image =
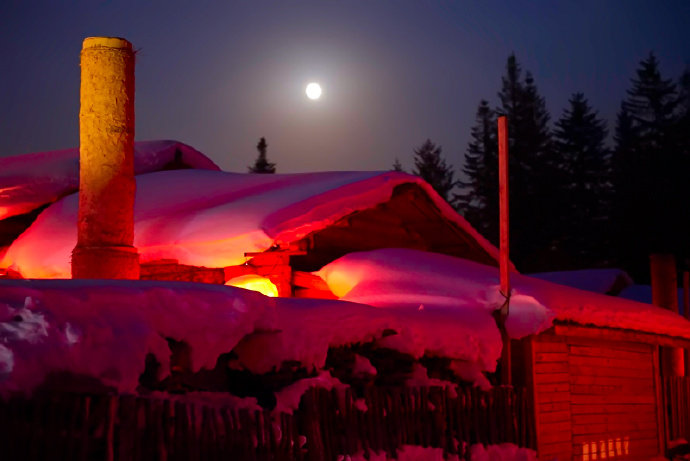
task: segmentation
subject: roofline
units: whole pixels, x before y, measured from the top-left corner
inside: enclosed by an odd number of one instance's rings
[[[605,327],[594,325],[583,325],[574,323],[555,320],[553,327],[538,334],[550,334],[568,336],[575,336],[607,340],[613,340],[635,342],[663,346],[683,348],[690,350],[690,338],[686,338],[670,336],[659,333],[645,332],[635,330]]]

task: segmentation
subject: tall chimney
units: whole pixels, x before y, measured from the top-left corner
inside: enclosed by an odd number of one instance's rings
[[[134,131],[134,55],[131,44],[122,38],[108,37],[91,37],[84,40],[81,55],[80,123],[80,167],[78,241],[72,253],[72,278],[139,279],[139,261],[137,252],[133,245],[133,219],[135,188],[133,151]]]
[[[668,309],[678,314],[678,297],[677,272],[675,259],[673,255],[669,254],[652,254],[650,257],[650,264],[652,291],[652,304]],[[684,376],[685,372],[684,355],[682,348],[664,347],[661,354],[662,368],[667,376]]]

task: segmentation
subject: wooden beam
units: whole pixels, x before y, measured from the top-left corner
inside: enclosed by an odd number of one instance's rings
[[[690,348],[690,340],[683,338],[667,336],[658,334],[595,326],[589,327],[577,325],[563,324],[554,324],[553,331],[555,335],[572,336],[600,339],[614,341],[622,341],[642,343],[654,345],[668,346],[686,348]]]

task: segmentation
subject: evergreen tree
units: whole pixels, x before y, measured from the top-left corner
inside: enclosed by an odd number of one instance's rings
[[[454,175],[452,166],[447,166],[445,161],[441,156],[442,149],[441,146],[437,146],[428,138],[420,147],[414,150],[415,155],[414,157],[415,169],[412,174],[419,176],[431,185],[442,198],[448,201],[450,192],[456,184],[453,178]]]
[[[268,162],[266,153],[268,146],[264,137],[261,137],[256,147],[259,153],[254,165],[249,167],[249,173],[255,173],[270,174],[275,173],[276,169],[275,167],[275,163]]]
[[[690,154],[690,69],[686,69],[680,77],[678,85],[678,108],[677,106],[678,117],[676,133],[676,143],[679,149],[679,153],[683,156],[686,162]]]
[[[567,219],[561,222],[560,232],[562,249],[581,266],[588,266],[600,262],[607,247],[605,240],[608,214],[609,178],[608,152],[604,144],[607,133],[606,124],[591,107],[582,93],[575,93],[569,101],[570,106],[556,123],[555,138],[555,145],[558,155],[559,169],[564,179],[562,190],[568,198],[560,205],[565,209],[563,214]]]
[[[618,208],[619,226],[616,240],[619,242],[618,259],[638,279],[645,278],[648,273],[648,254],[655,252],[670,252],[681,256],[687,253],[687,229],[682,217],[686,214],[685,194],[687,190],[685,184],[684,159],[678,145],[677,129],[679,121],[678,113],[679,101],[677,90],[672,81],[661,78],[658,59],[651,54],[641,62],[618,117],[614,163],[615,204]]]
[[[471,135],[472,139],[468,145],[462,170],[467,180],[459,183],[463,191],[455,196],[454,204],[470,223],[494,244],[498,244],[498,170],[496,129],[496,119],[495,114],[486,100],[481,100],[476,113],[476,123],[472,128]]]
[[[513,54],[508,59],[499,97],[500,105],[495,112],[508,116],[510,187],[511,246],[512,257],[519,267],[526,271],[531,271],[551,269],[556,263],[553,253],[559,219],[560,186],[562,179],[557,168],[557,163],[554,157],[551,136],[548,126],[550,118],[543,98],[539,94],[532,75],[527,71],[524,81],[521,80],[521,68]]]
[[[402,167],[402,165],[397,157],[396,156],[394,163],[392,167],[392,171],[403,172],[404,172],[404,169]]]

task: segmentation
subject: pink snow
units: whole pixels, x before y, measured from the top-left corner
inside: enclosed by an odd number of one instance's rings
[[[79,178],[79,148],[61,150],[18,155],[0,159],[0,219],[28,212],[78,190]],[[176,152],[179,151],[183,162],[193,168],[215,170],[220,169],[210,159],[198,151],[187,145],[176,141],[146,141],[136,142],[134,148],[135,174],[143,174],[159,170],[175,159]]]
[[[499,274],[497,268],[450,256],[407,249],[382,249],[368,252],[350,253],[329,264],[317,272],[340,299],[367,304],[385,309],[395,308],[422,313],[456,311],[455,320],[464,322],[484,349],[492,349],[486,342],[494,343],[498,332],[490,313],[500,307],[504,300],[499,291]],[[555,320],[580,324],[640,331],[690,339],[690,322],[670,311],[654,306],[576,289],[513,273],[511,277],[512,292],[507,327],[510,336],[517,338],[543,331]]]
[[[327,371],[322,371],[318,376],[311,378],[307,378],[299,380],[289,385],[275,393],[276,401],[276,406],[273,411],[277,413],[285,413],[292,414],[299,406],[302,397],[310,388],[321,388],[329,390],[334,389],[343,389],[349,387],[333,376]]]
[[[137,176],[137,193],[135,209],[135,245],[143,262],[161,259],[175,259],[182,264],[210,267],[223,267],[241,264],[246,261],[245,253],[265,251],[273,246],[293,242],[354,212],[373,207],[390,199],[394,188],[399,185],[413,183],[423,188],[447,218],[462,228],[492,256],[497,257],[497,250],[481,236],[422,180],[415,176],[394,172],[341,172],[274,175],[245,174],[203,170],[179,170],[159,172]],[[0,263],[0,267],[11,267],[27,278],[68,278],[70,274],[70,254],[76,243],[76,229],[79,194],[73,194],[48,207],[36,220],[9,248]]]
[[[162,365],[161,370],[168,370],[170,353],[165,337],[189,343],[193,370],[213,368],[219,355],[235,350],[238,358],[231,366],[263,374],[287,360],[300,362],[308,370],[323,370],[329,348],[374,341],[376,347],[387,347],[388,338],[398,337],[398,345],[418,358],[426,354],[444,357],[471,363],[479,370],[493,370],[500,351],[500,337],[479,338],[458,312],[439,312],[402,309],[382,309],[361,304],[330,300],[266,297],[258,293],[222,285],[147,281],[21,280],[0,280],[0,391],[28,391],[40,385],[50,371],[65,371],[93,377],[123,392],[134,392],[144,368],[146,353],[152,353]],[[360,368],[369,372],[375,371],[370,363],[360,363]],[[285,408],[290,398],[286,395]]]
[[[188,341],[192,345],[192,363],[197,368],[213,368],[219,355],[232,349],[242,337],[253,330],[258,319],[272,308],[265,297],[257,293],[225,286],[166,282],[96,281],[72,280],[50,281],[6,281],[0,281],[0,342],[3,346],[0,356],[0,391],[29,391],[41,383],[50,371],[68,371],[97,378],[104,384],[126,392],[134,392],[144,368],[146,353],[153,353],[161,364],[164,372],[169,369],[170,352],[165,337]]]
[[[375,452],[370,450],[366,458],[362,452],[351,456],[343,456],[337,459],[344,461],[390,461],[394,459],[398,461],[459,461],[460,458],[456,455],[444,456],[444,450],[440,448],[416,446],[417,445],[404,445],[396,450],[396,458],[389,458],[385,452]],[[527,448],[524,448],[508,443],[497,445],[491,445],[485,446],[481,444],[475,444],[470,447],[470,461],[537,461],[537,456],[535,451]]]

